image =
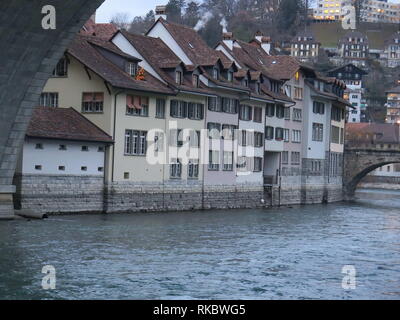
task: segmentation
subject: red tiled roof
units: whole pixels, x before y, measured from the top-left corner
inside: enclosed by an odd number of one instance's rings
[[[26,136],[38,138],[59,139],[69,140],[103,142],[112,143],[113,141],[110,136],[78,112],[72,108],[61,108],[41,107],[37,107],[34,111],[27,130]]]
[[[375,143],[399,143],[400,141],[399,137],[400,137],[399,124],[373,123],[346,123],[346,140],[350,142],[354,141],[358,142]]]
[[[95,36],[102,39],[109,40],[118,30],[118,29],[114,24],[108,23],[96,23],[91,19],[89,19],[85,24],[82,29],[81,28],[80,34],[84,35],[88,35]]]
[[[158,22],[162,23],[164,27],[168,30],[171,35],[192,62],[193,64],[205,66],[210,66],[215,65],[220,58],[218,53],[214,50],[209,47],[201,37],[195,30],[191,28],[186,26],[173,23],[160,18]]]
[[[136,80],[123,70],[103,56],[95,47],[92,43],[95,41],[97,46],[102,46],[101,39],[95,39],[91,36],[87,36],[77,35],[67,51],[70,54],[87,67],[113,86],[119,88],[150,92],[169,94],[173,93],[173,91],[160,81],[148,73],[145,74],[145,80]],[[121,56],[127,55],[113,45],[118,52],[119,51]],[[111,44],[103,47],[109,51]],[[127,56],[133,59],[136,57]]]

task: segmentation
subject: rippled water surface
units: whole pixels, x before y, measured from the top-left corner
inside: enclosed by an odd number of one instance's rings
[[[0,222],[0,299],[249,299],[376,299],[400,299],[400,191],[383,192],[370,190],[358,194],[361,199],[352,203],[346,203],[260,210],[237,210],[173,213],[117,215],[86,215],[53,217],[43,221],[22,221]],[[43,290],[41,285],[43,265],[53,265],[56,270],[57,281],[55,290]],[[353,265],[356,269],[356,290],[342,289],[343,265]]]

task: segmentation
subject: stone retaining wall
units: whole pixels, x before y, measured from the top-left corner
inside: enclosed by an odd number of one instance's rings
[[[14,183],[18,186],[14,201],[17,209],[27,209],[54,214],[65,213],[90,212],[94,213],[101,212],[113,213],[132,212],[180,211],[189,210],[240,208],[258,208],[283,205],[310,204],[326,202],[333,202],[342,200],[342,191],[341,180],[332,181],[328,184],[323,184],[324,177],[313,177],[309,180],[299,176],[285,177],[281,182],[281,187],[275,186],[268,188],[254,184],[241,184],[234,186],[224,185],[212,186],[202,185],[201,181],[169,181],[164,184],[146,183],[119,182],[104,186],[102,177],[95,176],[24,175],[16,176]]]

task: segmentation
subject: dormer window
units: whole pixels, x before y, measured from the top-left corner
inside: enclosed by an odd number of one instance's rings
[[[181,85],[182,83],[182,72],[180,71],[176,71],[175,74],[175,80],[176,84]]]
[[[133,62],[128,62],[127,65],[127,71],[130,76],[135,77],[137,73],[137,64]]]
[[[217,80],[219,79],[219,72],[218,68],[213,68],[213,78]]]
[[[260,82],[257,82],[256,85],[256,93],[259,94],[260,94],[260,90],[261,92],[260,88],[261,88]]]
[[[68,62],[66,58],[65,57],[61,59],[60,60],[53,71],[52,75],[55,77],[66,77],[68,72]]]
[[[228,71],[227,78],[229,82],[232,82],[233,80],[233,71]]]
[[[194,87],[198,88],[199,86],[199,75],[197,74],[193,74],[192,79],[192,83],[193,87]]]

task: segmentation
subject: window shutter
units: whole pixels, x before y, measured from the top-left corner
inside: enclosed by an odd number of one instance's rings
[[[252,116],[253,108],[250,106],[248,106],[249,110],[249,120],[252,120]]]
[[[180,103],[182,103],[183,115],[181,115],[185,118],[188,117],[188,103],[183,101]]]
[[[170,116],[174,117],[176,113],[176,102],[178,101],[174,100],[171,100],[170,105]]]

